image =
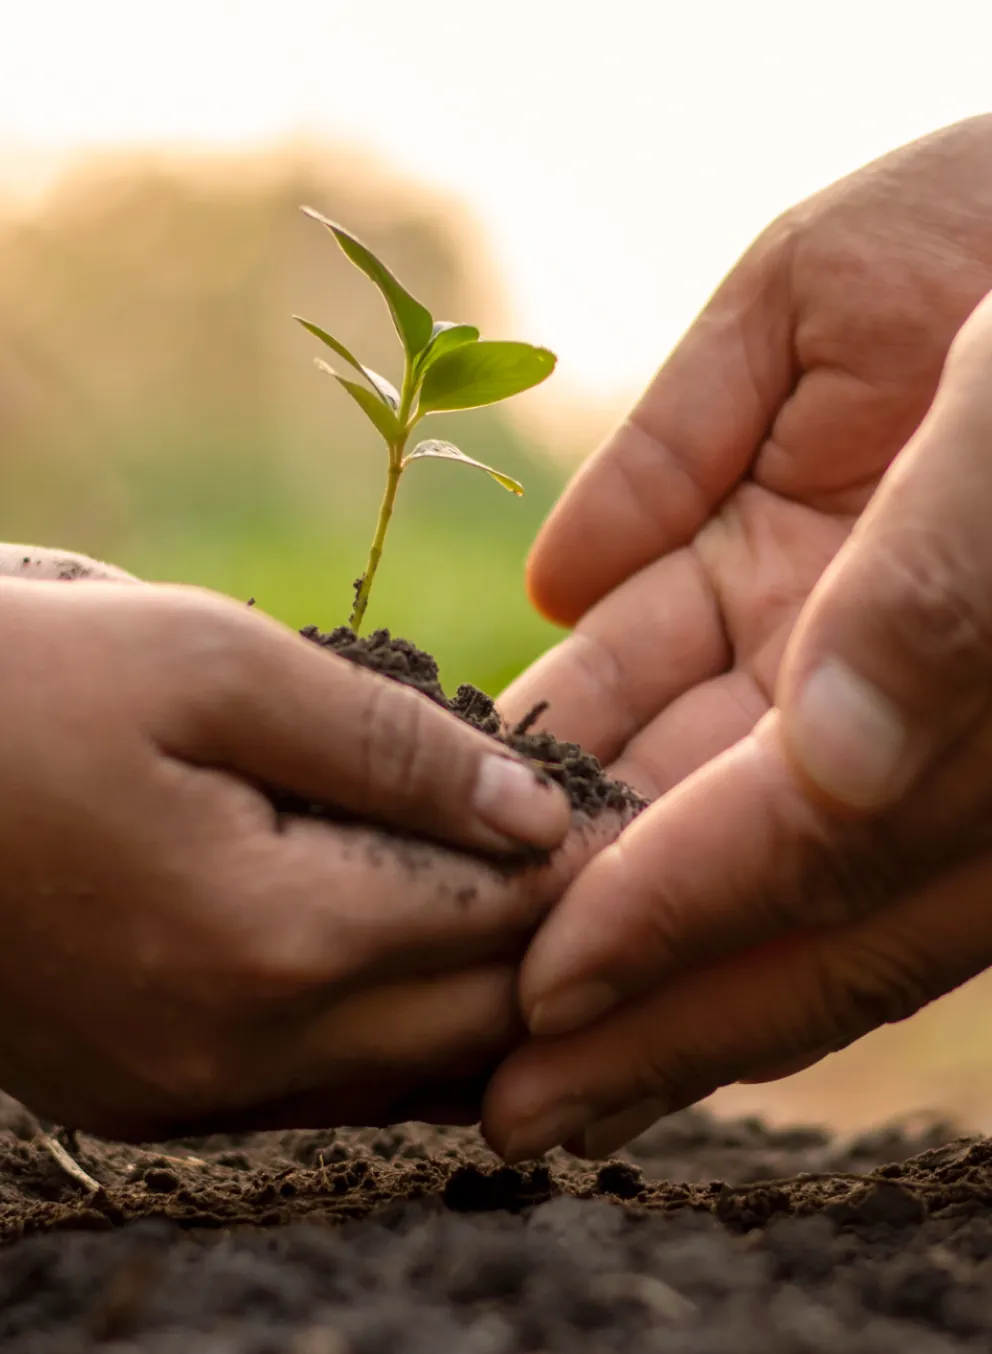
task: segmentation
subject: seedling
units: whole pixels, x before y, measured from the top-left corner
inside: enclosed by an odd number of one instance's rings
[[[357,633],[365,614],[403,472],[416,460],[435,459],[454,461],[483,471],[510,492],[521,496],[524,488],[513,478],[466,455],[450,442],[434,439],[422,441],[407,451],[413,429],[430,414],[493,405],[539,384],[552,373],[557,359],[549,350],[521,342],[482,340],[479,329],[469,324],[436,321],[367,247],[340,226],[307,206],[304,213],[327,228],[348,259],[374,283],[385,301],[404,352],[403,378],[399,389],[357,360],[347,347],[320,326],[299,316],[293,317],[362,378],[359,382],[318,358],[315,364],[335,379],[363,411],[386,444],[388,455],[386,484],[365,571],[357,581],[350,625]]]

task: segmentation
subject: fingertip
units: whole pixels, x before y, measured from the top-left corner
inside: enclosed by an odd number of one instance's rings
[[[565,792],[554,782],[540,777],[535,769],[522,760],[502,753],[493,753],[482,758],[473,795],[473,807],[484,827],[508,839],[543,849],[551,849],[560,845],[567,835],[571,824],[571,807]]]
[[[620,992],[610,984],[600,979],[578,981],[553,990],[525,1005],[524,1011],[530,1033],[536,1037],[551,1037],[572,1033],[587,1026],[608,1013],[618,1005],[622,998]]]
[[[529,601],[542,617],[553,624],[569,627],[573,626],[582,616],[582,608],[573,595],[567,569],[561,570],[556,566],[556,552],[553,543],[549,544],[548,537],[553,530],[553,519],[545,527],[528,556],[525,567],[525,588]]]

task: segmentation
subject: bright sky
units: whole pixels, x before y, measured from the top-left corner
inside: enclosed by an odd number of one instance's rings
[[[398,167],[460,194],[489,236],[520,325],[520,336],[549,344],[560,353],[558,391],[573,387],[612,401],[640,387],[726,269],[764,223],[790,203],[891,147],[960,117],[992,109],[991,0],[633,0],[398,0],[174,0],[155,6],[128,0],[0,0],[0,179],[76,147],[118,144],[261,145],[304,133],[366,145]]]

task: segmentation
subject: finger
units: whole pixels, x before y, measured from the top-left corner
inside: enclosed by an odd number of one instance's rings
[[[795,380],[789,289],[791,234],[784,222],[767,230],[730,274],[654,380],[627,421],[575,477],[543,529],[528,565],[528,586],[536,605],[550,618],[569,625],[626,578],[656,558],[688,544],[715,506],[746,471]]]
[[[992,437],[992,294],[966,324],[952,346],[934,404],[922,426],[898,458],[854,532],[820,582],[803,613],[785,660],[777,693],[786,747],[805,780],[834,802],[856,811],[873,811],[898,802],[958,738],[987,702],[992,660],[992,535],[987,527],[990,492],[989,447]]]
[[[792,927],[832,920],[838,906],[833,858],[842,849],[838,826],[805,795],[784,758],[772,714],[751,735],[708,764],[646,810],[621,837],[592,860],[542,926],[528,952],[521,971],[521,1003],[532,1034],[560,1034],[592,1021],[630,996],[668,980],[679,968],[707,961],[735,947],[755,944]]]
[[[168,589],[179,608],[177,619],[183,647],[172,659],[196,665],[198,682],[183,706],[171,700],[158,735],[164,748],[174,755],[229,768],[296,797],[456,844],[498,852],[519,850],[522,845],[548,849],[561,843],[570,825],[570,808],[564,793],[522,759],[446,711],[419,691],[346,661],[263,616],[211,595]],[[192,598],[196,597],[195,627],[189,625]]]
[[[746,1085],[757,1085],[780,1080],[797,1074],[813,1066],[839,1049],[824,1047],[765,1065],[752,1071],[749,1075],[738,1078],[739,1083]]]
[[[990,323],[955,351],[934,410],[867,518],[820,586],[794,645],[791,672],[783,682],[784,739],[775,716],[762,737],[747,739],[662,800],[586,873],[540,933],[522,971],[522,999],[533,1032],[564,1032],[682,967],[789,929],[869,910],[887,901],[913,864],[932,871],[954,830],[948,807],[979,800],[987,777],[980,767],[940,769],[939,753],[987,701],[992,629],[992,559],[980,499],[992,416],[985,377],[992,340],[992,310],[985,308]],[[897,816],[875,829],[870,819],[852,823],[830,811],[828,793],[851,807],[870,808],[871,797],[850,790],[859,765],[875,776],[875,790],[906,796]],[[939,755],[930,780],[906,794],[925,766],[925,753]],[[972,763],[986,735],[973,723],[966,754]],[[879,758],[895,758],[882,779]]]
[[[587,1156],[607,1155],[663,1114],[683,1108],[760,1068],[809,1058],[824,1048],[848,1043],[881,1024],[904,1019],[930,1000],[967,980],[992,962],[992,931],[987,918],[990,857],[985,855],[874,918],[847,926],[792,935],[787,942],[735,955],[705,969],[683,975],[665,989],[637,1000],[588,1030],[556,1039],[533,1040],[509,1057],[487,1091],[483,1122],[488,1141],[510,1161],[530,1158],[564,1141],[576,1142]]]
[[[332,985],[338,988],[502,959],[518,960],[536,925],[588,861],[621,831],[621,821],[606,813],[596,822],[578,826],[545,865],[510,871],[434,843],[393,839],[379,830],[296,819],[265,840],[249,855],[241,831],[231,830],[228,845],[215,851],[209,877],[216,876],[221,900],[212,912],[211,925],[222,930],[237,927],[241,968],[255,975],[256,990],[266,990],[262,974],[277,997],[287,992],[323,993]],[[273,927],[273,898],[278,900],[279,924]],[[220,835],[216,819],[206,831]],[[232,894],[230,879],[241,886]]]
[[[912,883],[932,876],[952,860],[988,845],[990,827],[986,806],[992,723],[988,717],[973,722],[965,739],[883,818],[841,812],[797,773],[784,745],[781,713],[772,710],[753,733],[697,771],[653,805],[582,873],[540,930],[521,968],[521,1002],[533,1034],[559,1034],[587,1023],[627,997],[665,981],[677,971],[800,928],[853,920],[884,907]]]
[[[521,1036],[514,994],[515,971],[508,965],[489,965],[451,973],[403,979],[357,990],[304,1018],[260,1021],[253,1040],[237,1037],[229,1045],[199,1056],[196,1095],[184,1094],[169,1123],[116,1125],[127,1138],[222,1131],[384,1124],[400,1121],[416,1108],[443,1108],[444,1094],[458,1117],[466,1119],[468,1087],[478,1092],[469,1122],[479,1119],[482,1078]]]
[[[768,711],[769,703],[763,683],[759,684],[746,668],[735,668],[682,694],[658,715],[656,719],[632,739],[608,770],[612,776],[631,785],[649,800],[660,798],[696,771],[746,737]]]
[[[0,577],[16,577],[34,581],[74,581],[86,579],[92,581],[138,582],[134,576],[115,566],[103,563],[77,553],[42,547],[0,542]]]
[[[716,598],[694,552],[682,549],[648,566],[621,584],[580,620],[574,632],[525,672],[503,695],[498,704],[510,724],[522,718],[540,702],[546,701],[549,707],[539,723],[563,739],[575,742],[604,762],[613,760],[651,719],[683,692],[721,671],[729,663],[730,655]]]

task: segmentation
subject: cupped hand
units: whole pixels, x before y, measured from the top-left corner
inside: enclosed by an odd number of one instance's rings
[[[662,1114],[694,1102],[726,1083],[785,1075],[888,1021],[898,1020],[992,964],[992,355],[992,293],[954,340],[936,399],[803,610],[778,677],[775,708],[751,733],[657,802],[586,868],[546,923],[524,961],[522,1002],[534,1039],[507,1060],[490,1086],[485,1121],[490,1139],[511,1159],[532,1156],[561,1141],[592,1157],[614,1150]]]
[[[188,589],[89,582],[28,582],[0,578],[0,770],[5,786],[0,828],[0,1085],[48,1119],[119,1136],[148,1137],[211,1125],[370,1122],[411,1115],[455,1094],[459,1078],[479,1077],[519,1034],[513,967],[544,910],[594,844],[577,838],[544,869],[484,863],[476,853],[560,845],[572,820],[563,794],[423,697],[316,648],[265,617],[211,594]],[[278,816],[264,787],[274,787],[407,833],[398,839],[374,828]]]
[[[766,231],[728,277],[618,432],[580,471],[547,522],[529,562],[529,586],[538,608],[575,631],[511,687],[501,703],[509,718],[517,718],[543,698],[551,703],[545,722],[559,736],[580,742],[652,799],[746,734],[770,707],[783,650],[812,587],[847,536],[890,462],[919,425],[933,397],[951,339],[992,282],[992,116],[963,123],[893,153],[789,211]]]

